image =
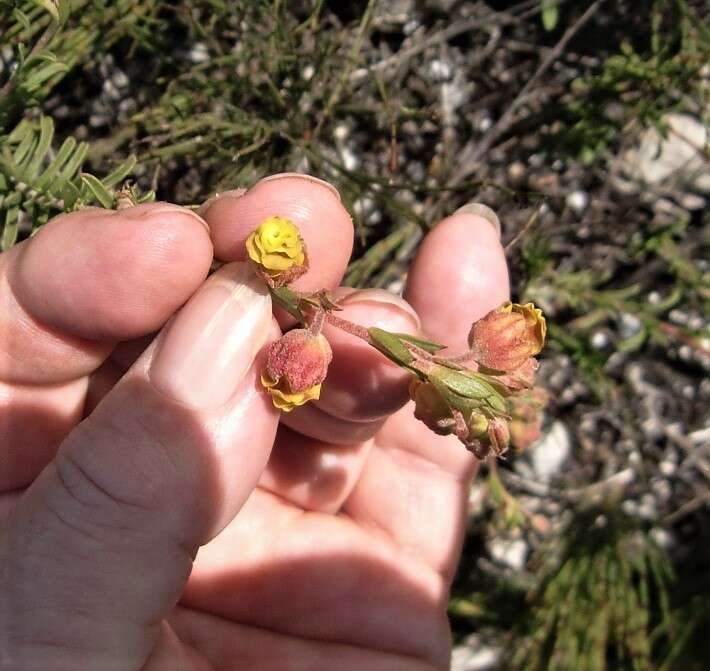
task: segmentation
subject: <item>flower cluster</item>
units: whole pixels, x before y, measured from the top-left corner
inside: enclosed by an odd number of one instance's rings
[[[546,323],[541,311],[532,304],[505,303],[473,324],[468,337],[469,351],[459,357],[447,357],[440,354],[444,346],[411,335],[394,333],[377,328],[367,329],[331,314],[337,307],[324,291],[306,295],[298,293],[286,286],[307,271],[308,259],[304,243],[296,226],[287,218],[272,216],[265,220],[246,240],[247,253],[256,271],[270,287],[274,301],[293,315],[304,326],[290,331],[269,346],[261,381],[276,407],[285,412],[318,398],[332,358],[331,346],[320,331],[325,321],[363,339],[412,375],[409,394],[414,403],[414,416],[439,435],[454,435],[481,460],[492,453],[499,456],[507,452],[510,442],[522,449],[538,435],[540,412],[545,403],[545,393],[532,388],[537,364],[535,357],[542,349],[546,334]]]

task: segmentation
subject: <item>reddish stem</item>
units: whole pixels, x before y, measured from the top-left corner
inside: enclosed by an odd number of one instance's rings
[[[324,313],[324,318],[326,322],[334,326],[371,344],[373,344],[367,328],[336,316],[331,312]]]

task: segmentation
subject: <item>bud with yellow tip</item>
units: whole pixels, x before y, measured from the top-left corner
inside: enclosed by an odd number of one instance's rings
[[[261,382],[271,396],[274,406],[285,412],[289,412],[298,406],[320,397],[321,384],[325,378],[332,356],[332,350],[327,340],[322,334],[314,335],[306,329],[295,329],[288,332],[278,340],[272,343],[267,350],[266,363],[261,376]]]
[[[546,322],[541,310],[530,303],[523,305],[507,302],[490,312],[486,316],[474,323],[469,334],[469,344],[473,358],[481,365],[492,370],[508,372],[514,371],[540,352],[544,344],[546,333]]]

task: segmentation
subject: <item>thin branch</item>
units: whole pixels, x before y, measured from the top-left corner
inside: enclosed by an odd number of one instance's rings
[[[453,176],[451,183],[458,184],[467,178],[476,168],[480,161],[502,134],[506,132],[512,124],[519,108],[547,71],[560,56],[576,33],[588,22],[601,6],[604,0],[595,0],[576,22],[569,27],[555,47],[549,52],[534,74],[528,81],[502,115],[481,140],[477,145],[470,144],[464,149],[460,158],[461,167],[457,174]]]
[[[540,220],[540,216],[544,202],[541,202],[532,214],[527,220],[523,226],[516,234],[506,245],[504,249],[506,254],[510,252],[524,236],[538,224]]]

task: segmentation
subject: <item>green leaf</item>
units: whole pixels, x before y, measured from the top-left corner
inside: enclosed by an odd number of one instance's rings
[[[18,8],[15,8],[12,13],[14,17],[22,26],[26,31],[31,31],[31,23],[27,15],[22,11]]]
[[[51,14],[54,20],[60,23],[64,23],[68,17],[70,12],[70,3],[66,0],[33,0],[36,4],[42,7]]]
[[[24,82],[24,87],[29,91],[33,91],[38,88],[48,80],[58,74],[65,74],[69,69],[65,63],[55,62],[47,65],[33,72]]]
[[[377,349],[391,360],[400,365],[409,366],[415,359],[397,334],[391,333],[376,327],[370,327],[368,333],[376,350]]]
[[[77,147],[73,154],[67,161],[61,171],[59,179],[63,182],[67,181],[73,178],[81,167],[89,150],[89,143],[85,142],[81,142]]]
[[[82,184],[95,198],[103,207],[109,209],[113,207],[114,201],[114,197],[104,186],[98,178],[88,173],[81,173],[81,178]]]
[[[35,147],[27,164],[23,171],[24,180],[28,183],[33,183],[36,179],[40,170],[41,164],[50,148],[54,132],[54,124],[52,118],[47,116],[42,116],[40,123],[40,132],[36,147]]]
[[[399,339],[410,343],[422,349],[431,354],[435,354],[446,347],[437,343],[413,336],[409,334],[395,333],[395,334]]]
[[[72,155],[77,144],[73,137],[69,137],[63,142],[54,159],[38,179],[36,183],[37,190],[44,190],[50,188],[53,193],[60,189],[63,184],[63,181],[56,179],[62,168]]]
[[[108,188],[115,186],[124,180],[131,172],[135,166],[137,161],[136,156],[132,155],[125,160],[107,176],[102,179],[101,181],[104,186]]]
[[[13,207],[7,210],[4,223],[2,237],[0,241],[0,248],[4,251],[14,245],[17,239],[18,232],[19,212],[19,207]]]
[[[617,350],[621,352],[632,352],[636,351],[642,347],[646,340],[648,335],[648,332],[646,328],[642,328],[635,334],[621,341],[617,345]]]
[[[305,317],[300,308],[300,298],[291,290],[288,287],[270,288],[272,299],[279,307],[285,310],[302,324],[305,324]]]
[[[541,18],[544,29],[548,32],[553,31],[557,25],[559,17],[558,0],[541,0]]]

